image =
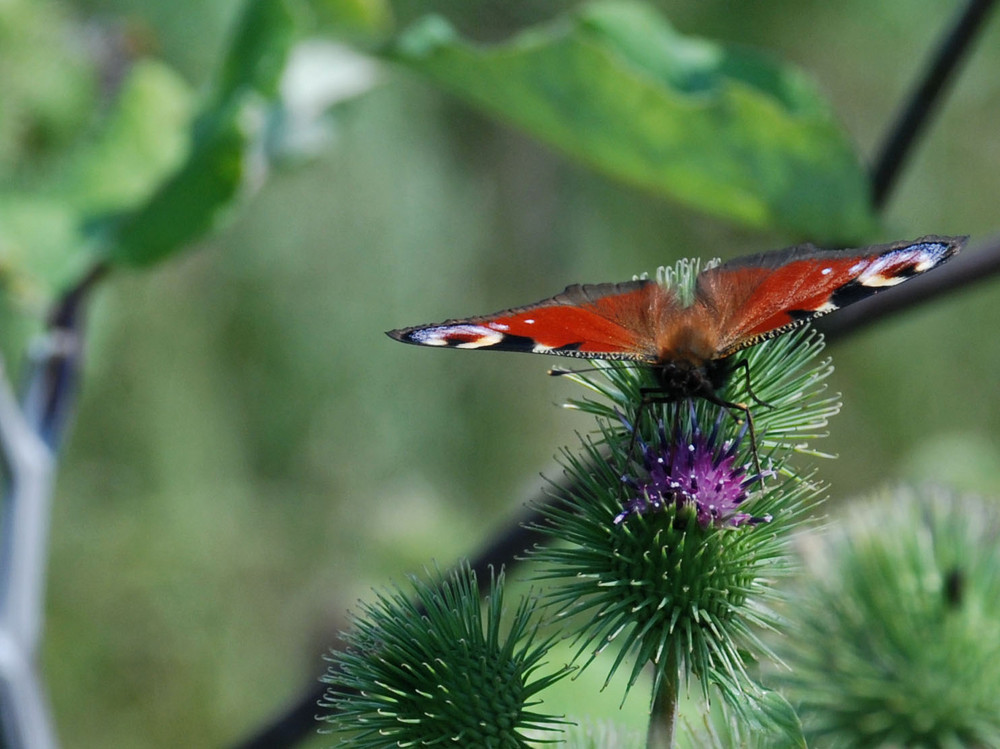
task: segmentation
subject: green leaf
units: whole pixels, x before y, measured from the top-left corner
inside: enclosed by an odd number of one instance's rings
[[[612,176],[671,197],[698,209],[760,229],[781,229],[822,241],[852,241],[874,229],[865,173],[850,142],[809,80],[799,71],[755,53],[678,35],[650,6],[630,2],[602,2],[582,6],[572,14],[499,45],[479,46],[462,40],[445,20],[429,16],[406,31],[383,53],[475,105],[517,125],[574,158]]]
[[[82,274],[87,265],[88,259],[85,253],[79,252],[80,235],[78,225],[79,215],[63,201],[33,194],[10,194],[0,196],[0,298],[19,312],[40,315],[47,307],[56,289],[63,287]]]
[[[127,215],[97,225],[107,244],[107,258],[113,262],[129,265],[146,265],[160,261],[211,231],[240,195],[250,176],[261,176],[266,167],[265,138],[267,108],[279,99],[279,89],[292,47],[298,36],[301,5],[293,0],[247,0],[224,61],[212,96],[191,129],[192,146],[186,161],[159,188],[144,206]],[[249,171],[250,164],[261,168]]]
[[[225,102],[235,95],[255,91],[270,99],[277,97],[280,80],[290,50],[296,38],[297,21],[295,11],[299,8],[289,0],[247,0],[220,72],[216,93],[216,101]]]
[[[57,174],[60,179],[40,185],[37,190],[0,193],[0,292],[11,309],[23,314],[41,314],[55,293],[75,281],[94,260],[87,251],[86,217],[99,213],[122,212],[148,199],[162,181],[182,163],[188,149],[192,98],[188,87],[167,67],[146,59],[133,66],[112,111],[97,138],[80,148]]]
[[[96,56],[86,43],[66,43],[80,38],[80,30],[74,27],[73,14],[59,0],[10,0],[0,4],[0,134],[0,169],[7,183],[21,169],[29,180],[38,176],[39,165],[70,145],[89,120],[99,94]]]
[[[196,127],[196,142],[188,160],[150,199],[144,206],[103,228],[109,230],[109,261],[129,265],[147,265],[161,260],[194,241],[213,228],[241,191],[246,175],[252,137],[252,108],[233,105]]]
[[[82,210],[91,212],[121,210],[138,204],[149,197],[159,183],[182,163],[189,147],[189,127],[193,113],[193,96],[187,84],[171,69],[156,61],[145,59],[136,62],[121,90],[113,112],[98,138],[82,152],[70,168],[63,191],[70,203]]]
[[[337,36],[346,36],[361,42],[367,39],[377,39],[385,34],[391,28],[393,21],[391,8],[387,0],[307,0],[307,5],[311,10],[317,24],[324,32]]]
[[[247,0],[221,69],[214,93],[191,129],[192,145],[187,159],[174,174],[164,181],[146,204],[131,213],[99,224],[108,245],[107,257],[112,262],[136,266],[148,265],[164,259],[212,230],[241,193],[249,175],[248,167],[257,156],[263,170],[262,135],[267,104],[278,99],[281,78],[297,34],[296,12],[301,8],[291,0]]]

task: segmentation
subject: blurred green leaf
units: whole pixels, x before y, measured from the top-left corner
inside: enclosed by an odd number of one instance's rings
[[[250,174],[249,164],[259,165],[258,176],[262,176],[267,164],[262,140],[268,104],[279,100],[281,80],[298,33],[298,16],[303,8],[292,0],[247,0],[221,68],[215,92],[191,129],[192,146],[186,162],[163,184],[144,206],[132,213],[100,224],[108,247],[108,258],[113,262],[141,267],[164,259],[212,230],[241,192]]]
[[[754,53],[679,35],[650,6],[629,2],[603,2],[585,5],[555,23],[525,32],[505,44],[479,47],[462,40],[446,21],[430,16],[404,32],[384,54],[418,72],[467,101],[512,122],[590,166],[706,211],[757,228],[781,229],[820,241],[851,241],[871,232],[874,226],[865,173],[849,141],[820,96],[801,72]]]
[[[113,262],[137,266],[147,265],[161,260],[199,238],[213,227],[240,192],[247,174],[247,165],[251,158],[250,147],[255,110],[238,102],[199,124],[194,146],[187,161],[176,174],[166,181],[144,206],[103,228],[109,229],[109,259]]]
[[[160,183],[181,164],[188,149],[192,98],[189,89],[169,68],[152,61],[140,61],[132,68],[104,128],[93,142],[78,149],[52,186],[32,192],[20,191],[0,194],[0,263],[3,267],[0,289],[12,309],[41,314],[57,291],[70,285],[94,259],[85,249],[90,241],[84,230],[88,215],[125,210],[148,199]]]
[[[70,202],[89,212],[121,210],[139,203],[148,197],[160,182],[182,163],[189,147],[189,127],[193,111],[193,96],[187,84],[172,70],[159,62],[147,59],[135,62],[119,95],[115,109],[96,141],[81,154],[67,176],[64,188]]]
[[[269,127],[293,116],[308,119],[299,111],[289,112],[280,92],[291,52],[309,12],[302,0],[246,0],[221,67],[217,83],[197,118],[192,118],[192,97],[185,83],[165,66],[149,61],[136,62],[123,88],[115,109],[98,138],[73,158],[52,195],[6,200],[0,195],[0,208],[15,216],[5,223],[0,240],[25,251],[3,250],[4,286],[9,294],[44,296],[53,291],[50,275],[33,266],[75,267],[70,258],[85,255],[80,247],[97,246],[97,254],[115,263],[138,266],[162,260],[212,230],[252,176],[262,177],[268,165]],[[329,20],[376,21],[379,7],[375,2],[333,0],[313,5],[324,9]],[[57,212],[59,221],[33,221],[41,209]],[[316,118],[314,96],[298,106]],[[58,241],[35,235],[36,230],[54,231],[58,226]],[[28,253],[41,244],[52,252]],[[370,76],[361,76],[364,87],[370,86]],[[55,283],[66,284],[64,273]]]
[[[232,96],[251,91],[257,92],[268,98],[275,98],[288,55],[296,36],[296,12],[300,8],[291,0],[247,0],[244,4],[243,11],[220,71],[215,100],[221,103],[229,100]]]
[[[377,39],[391,29],[393,22],[392,10],[387,0],[306,0],[320,29],[335,36],[347,36],[362,42],[365,38]]]
[[[68,284],[82,273],[86,262],[85,253],[73,252],[79,247],[78,214],[63,201],[35,195],[0,195],[0,296],[14,309],[39,315],[47,308],[54,290]]]
[[[38,176],[40,164],[71,144],[91,116],[98,92],[98,77],[94,62],[85,44],[66,43],[73,39],[74,28],[70,14],[59,0],[8,0],[0,4],[0,151],[0,172],[24,170],[23,176],[30,180]]]

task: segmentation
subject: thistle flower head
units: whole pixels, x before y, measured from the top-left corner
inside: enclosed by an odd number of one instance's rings
[[[776,674],[783,689],[800,711],[809,745],[867,747],[896,746],[1000,746],[1000,684],[995,666],[1000,659],[1000,515],[994,502],[952,496],[940,490],[898,489],[877,500],[858,504],[821,538],[803,538],[809,570],[798,587],[795,607],[787,613],[795,637],[785,639],[780,649],[789,671]]]
[[[677,510],[688,504],[695,509],[698,523],[705,529],[711,524],[737,526],[749,522],[767,522],[771,516],[757,517],[738,511],[739,506],[745,501],[752,486],[759,483],[767,476],[776,476],[773,470],[748,474],[748,464],[737,464],[738,450],[746,433],[746,424],[733,439],[723,440],[720,429],[721,421],[728,416],[720,412],[709,435],[703,433],[695,418],[690,419],[692,434],[684,434],[682,420],[676,422],[674,432],[669,439],[663,421],[659,421],[656,440],[649,442],[637,438],[641,451],[641,462],[647,475],[643,478],[626,476],[624,480],[630,490],[623,510],[613,519],[616,525],[632,515],[661,511],[673,505]]]
[[[504,635],[501,630],[502,576],[492,579],[484,617],[475,574],[465,566],[453,573],[426,582],[412,577],[414,600],[399,592],[378,596],[376,603],[363,605],[363,616],[356,617],[344,651],[331,654],[331,668],[323,680],[331,685],[320,705],[333,711],[327,719],[337,731],[346,732],[340,745],[369,749],[416,745],[480,746],[507,749],[528,746],[523,731],[554,731],[564,720],[532,711],[538,692],[569,673],[565,667],[545,676],[537,676],[550,641],[535,642],[537,626],[532,622],[527,601],[521,601]]]
[[[733,468],[717,448],[694,460],[709,475],[728,465],[731,472],[720,479],[729,502],[714,522],[708,495],[695,490],[693,502],[650,487],[670,480],[657,477],[655,463],[648,479],[627,481],[625,487],[645,484],[641,501],[624,495],[617,464],[609,463],[598,442],[586,441],[582,455],[565,451],[564,458],[572,488],[558,492],[554,504],[541,508],[549,522],[538,529],[563,543],[538,548],[533,555],[541,564],[540,578],[559,583],[548,593],[563,615],[581,623],[579,654],[590,651],[588,662],[615,640],[622,645],[608,678],[631,656],[635,658],[628,683],[631,688],[646,663],[656,664],[655,680],[669,664],[699,678],[706,694],[711,684],[738,703],[747,684],[746,653],[769,654],[756,630],[778,627],[773,611],[775,578],[787,572],[787,531],[801,521],[805,509],[821,488],[801,477],[776,477],[750,495],[744,468]],[[758,525],[740,521],[731,509],[745,504],[761,518],[773,516],[772,522]],[[686,451],[691,443],[689,439],[663,450]]]

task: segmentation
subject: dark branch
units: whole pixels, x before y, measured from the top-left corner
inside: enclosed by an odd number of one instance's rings
[[[36,432],[50,449],[57,451],[64,435],[66,423],[74,408],[77,382],[80,373],[83,344],[83,332],[86,304],[90,291],[108,273],[108,265],[101,263],[95,265],[78,283],[61,297],[48,318],[48,338],[43,344],[48,347],[32,362],[22,406],[26,418]]]
[[[897,181],[917,139],[928,125],[940,103],[946,86],[956,73],[968,53],[977,34],[983,27],[995,0],[970,0],[943,39],[936,53],[884,141],[876,159],[872,172],[872,201],[876,209],[883,208]]]

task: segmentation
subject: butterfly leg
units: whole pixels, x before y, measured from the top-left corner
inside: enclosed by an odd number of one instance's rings
[[[645,387],[641,387],[639,390],[641,397],[632,426],[632,432],[627,452],[625,465],[627,467],[634,453],[641,425],[641,421],[645,411],[655,404],[669,402],[669,399],[664,396],[659,388]]]
[[[745,415],[750,437],[751,451],[753,457],[755,470],[758,475],[763,476],[758,450],[757,440],[752,413],[750,409],[746,404],[739,403],[730,404],[726,409],[733,408],[743,411]],[[762,401],[757,401],[765,406],[770,406]],[[738,418],[730,411],[731,415],[738,420]]]
[[[721,398],[713,391],[709,389],[695,395],[725,410],[728,415],[738,423],[745,419],[750,438],[750,447],[755,471],[763,485],[764,472],[760,461],[756,431],[751,410],[747,404],[727,401]],[[667,393],[661,388],[649,387],[651,388],[639,388],[642,399],[636,412],[625,460],[625,472],[632,459],[638,440],[642,420],[645,410],[657,404],[673,403],[679,400],[678,396]],[[745,416],[741,418],[737,411],[742,412]]]
[[[743,374],[747,391],[750,396],[758,405],[769,408],[773,408],[773,404],[762,400],[756,395],[751,386],[749,366],[748,362],[746,358],[741,358],[735,365],[743,370]],[[750,422],[749,410],[744,407],[740,409],[746,411],[748,418],[748,422]],[[752,432],[752,424],[750,428]],[[738,404],[733,404],[738,406]]]
[[[641,397],[631,429],[632,433],[627,450],[625,463],[626,469],[633,456],[638,440],[644,413],[654,405],[661,404],[673,403],[679,400],[676,394],[672,394],[660,387],[639,387],[639,393]]]
[[[719,397],[713,392],[700,393],[700,397],[718,406],[724,408],[735,421],[740,422],[740,417],[733,411],[740,411],[744,414],[750,438],[751,452],[753,458],[755,470],[759,475],[763,475],[759,456],[757,438],[751,410],[747,404],[727,401]],[[762,405],[770,407],[771,405],[758,400]]]

